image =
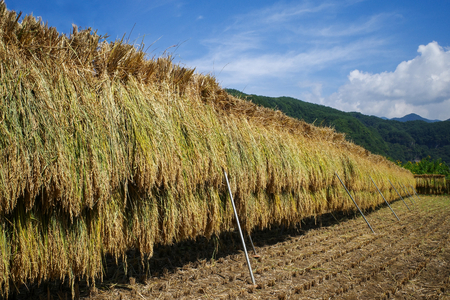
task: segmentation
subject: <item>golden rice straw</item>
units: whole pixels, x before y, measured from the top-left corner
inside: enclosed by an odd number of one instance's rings
[[[222,168],[229,170],[230,185],[244,230],[248,231],[277,224],[296,225],[304,218],[338,210],[353,210],[353,206],[339,186],[333,172],[338,172],[349,190],[354,192],[362,210],[384,203],[368,178],[373,178],[389,202],[397,197],[386,180],[394,180],[408,186],[416,182],[410,172],[350,142],[330,128],[320,128],[228,95],[212,76],[197,74],[193,70],[173,64],[170,57],[148,59],[142,49],[118,41],[109,43],[90,29],[78,31],[76,25],[70,35],[63,35],[30,15],[21,19],[2,2],[0,9],[0,294],[7,296],[12,282],[16,287],[23,283],[62,279],[86,278],[90,285],[102,277],[102,259],[107,253],[121,258],[128,249],[139,249],[143,257],[151,257],[154,244],[167,244],[201,235],[208,237],[234,228],[232,210],[226,196]]]

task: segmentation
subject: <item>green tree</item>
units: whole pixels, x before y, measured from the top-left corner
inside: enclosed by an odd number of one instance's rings
[[[409,161],[402,165],[400,161],[396,163],[400,165],[409,170],[414,174],[436,174],[445,175],[450,180],[450,167],[444,162],[440,159],[432,160],[430,156],[429,156],[418,162],[413,162]]]

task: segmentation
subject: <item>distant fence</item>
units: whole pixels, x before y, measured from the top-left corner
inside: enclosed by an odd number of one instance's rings
[[[426,174],[422,175],[414,175],[416,182],[416,190],[421,194],[442,194],[449,193],[450,189],[450,180],[446,180],[445,175],[431,174]]]

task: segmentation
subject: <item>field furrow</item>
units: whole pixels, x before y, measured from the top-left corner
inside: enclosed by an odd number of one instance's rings
[[[104,282],[98,282],[95,289],[80,281],[76,286],[76,291],[82,298],[97,299],[335,299],[442,299],[450,298],[450,196],[423,196],[412,205],[410,212],[401,200],[391,204],[399,218],[398,222],[387,206],[367,213],[366,216],[377,234],[372,234],[362,218],[356,214],[346,215],[330,215],[307,222],[301,228],[293,229],[279,227],[268,230],[253,232],[253,238],[259,258],[250,257],[257,286],[252,285],[238,235],[234,232],[209,240],[199,240],[166,246],[156,247],[154,257],[148,262],[150,273],[144,273],[138,253],[129,253],[127,273],[111,259],[107,260]],[[55,299],[71,296],[68,288],[57,288],[57,283],[46,285],[47,289],[35,287],[33,293],[43,299],[53,295]]]

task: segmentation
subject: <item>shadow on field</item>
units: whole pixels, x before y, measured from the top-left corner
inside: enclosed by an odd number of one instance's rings
[[[126,262],[122,259],[117,260],[113,257],[107,255],[104,260],[104,272],[103,281],[97,280],[95,288],[88,285],[85,279],[79,280],[75,283],[73,298],[71,288],[67,281],[56,280],[44,282],[39,285],[35,283],[30,283],[12,291],[8,299],[67,299],[94,296],[98,290],[121,289],[131,290],[134,283],[145,283],[152,278],[162,277],[181,268],[196,268],[205,265],[207,261],[214,260],[242,253],[242,246],[239,234],[237,230],[229,232],[224,232],[218,236],[214,235],[209,239],[203,237],[175,243],[171,245],[155,245],[153,256],[149,259],[142,258],[137,250],[131,250],[126,253]],[[262,247],[279,243],[293,237],[298,237],[313,229],[332,226],[355,218],[360,215],[357,211],[327,213],[316,217],[309,217],[302,220],[299,224],[292,226],[275,225],[265,229],[253,231],[251,235],[255,247]],[[250,255],[253,253],[248,235],[244,233],[247,249]],[[387,205],[380,205],[376,208],[364,210],[364,214],[369,215]],[[396,199],[393,203],[401,199]]]

